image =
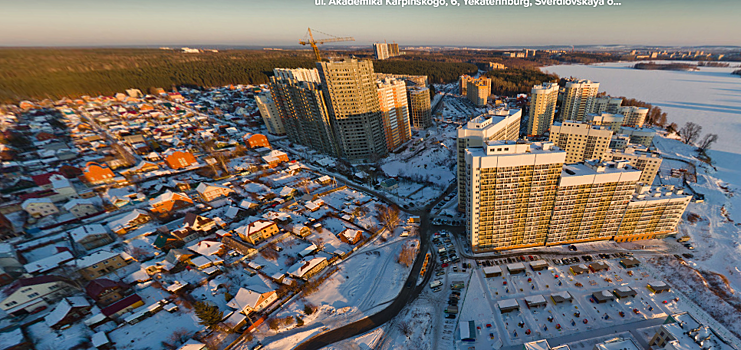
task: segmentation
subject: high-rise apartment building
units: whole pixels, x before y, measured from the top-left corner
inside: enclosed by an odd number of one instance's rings
[[[595,99],[591,109],[589,113],[597,114],[604,113],[616,114],[619,113],[619,110],[623,101],[622,98],[614,98],[610,96],[603,96],[595,98]]]
[[[566,82],[561,111],[559,120],[564,121],[569,120],[578,121],[582,121],[585,115],[591,112],[596,99],[599,87],[599,83],[588,80],[578,80],[576,81]]]
[[[465,193],[467,186],[465,172],[465,153],[467,148],[479,148],[484,147],[485,143],[489,141],[502,140],[508,140],[513,141],[519,139],[519,133],[521,117],[521,109],[497,109],[473,118],[457,131],[456,151],[458,168],[457,172],[458,198],[458,207],[459,211],[465,211],[465,198],[461,195]]]
[[[459,77],[459,83],[458,81],[459,87],[459,94],[462,96],[467,97],[467,92],[468,82],[473,80],[476,79],[468,75],[463,75]]]
[[[280,113],[270,93],[263,93],[255,96],[256,104],[269,133],[275,135],[285,135],[286,131],[280,116]]]
[[[400,54],[399,47],[397,43],[374,43],[373,46],[376,59],[380,60],[384,60],[391,57],[399,56]]]
[[[608,148],[613,132],[604,126],[596,126],[585,122],[571,121],[555,122],[551,127],[549,141],[554,143],[557,146],[565,150],[567,154],[565,162],[568,164],[594,159],[601,159],[603,155]]]
[[[647,239],[661,238],[676,232],[677,226],[692,197],[684,194],[682,189],[675,189],[671,187],[659,187],[653,188],[649,185],[638,185],[634,194],[628,204],[617,234],[614,238],[616,242],[622,242]]]
[[[411,131],[409,119],[409,108],[407,98],[407,89],[404,81],[390,78],[376,81],[379,102],[382,115],[384,131],[388,150],[392,151],[400,146],[411,138]]]
[[[325,104],[324,93],[319,84],[315,82],[280,78],[273,76],[270,80],[270,86],[273,99],[281,117],[288,139],[292,142],[306,146],[323,153],[335,156],[339,155],[329,114]]]
[[[475,106],[480,107],[486,106],[488,102],[488,98],[491,93],[491,79],[484,77],[479,78],[467,81],[467,91],[466,93],[468,98]]]
[[[278,78],[288,79],[292,79],[300,81],[307,81],[311,82],[320,83],[320,78],[317,69],[295,68],[274,68],[273,73]]]
[[[384,60],[390,57],[389,52],[388,44],[386,43],[373,43],[374,52],[376,60]]]
[[[630,165],[642,171],[639,181],[638,182],[649,186],[653,183],[662,162],[662,158],[656,153],[648,152],[645,147],[628,146],[624,149],[610,149],[605,152],[602,159],[605,161],[626,161],[630,162]]]
[[[372,60],[345,59],[325,62],[316,62],[335,135],[342,156],[352,161],[361,160],[369,160],[388,155],[383,123],[383,118],[380,108],[373,69]]]
[[[584,117],[584,121],[593,125],[604,126],[608,128],[613,131],[613,133],[619,132],[620,128],[624,121],[624,116],[620,114],[614,114],[603,112],[592,114],[593,113],[588,114]]]
[[[616,235],[626,208],[641,174],[640,170],[633,168],[627,161],[611,162],[602,162],[596,160],[575,164],[565,165],[561,174],[549,227],[547,245],[552,245],[610,239]]]
[[[632,127],[642,128],[645,122],[648,112],[648,108],[632,106],[624,106],[619,108],[619,113],[625,116],[623,124],[624,125]]]
[[[558,84],[545,82],[541,85],[537,85],[532,88],[527,131],[527,134],[533,136],[541,136],[548,130],[553,121],[559,89]]]
[[[467,237],[474,252],[545,245],[559,179],[566,154],[551,143],[520,143],[513,141],[489,141],[480,148],[470,148],[465,151],[465,176],[469,185],[465,192],[459,194],[465,198]]]
[[[426,129],[432,126],[432,115],[430,93],[429,88],[420,86],[407,86],[407,98],[409,105],[409,110],[412,127],[419,129]]]

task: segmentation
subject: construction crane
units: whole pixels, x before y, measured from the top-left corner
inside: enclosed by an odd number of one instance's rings
[[[311,28],[309,28],[307,33],[301,41],[300,39],[299,44],[304,45],[308,44],[312,47],[316,57],[317,61],[321,61],[321,58],[317,44],[322,44],[331,42],[354,41],[356,40],[352,37],[338,37],[328,34],[314,30],[317,32],[330,37],[330,38],[315,40],[313,36]],[[308,40],[306,39],[308,35]]]

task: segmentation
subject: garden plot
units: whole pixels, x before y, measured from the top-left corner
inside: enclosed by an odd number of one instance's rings
[[[286,235],[284,239],[277,244],[282,248],[282,252],[277,252],[277,254],[259,253],[252,259],[252,263],[262,266],[261,272],[269,276],[285,272],[291,266],[295,263],[298,255],[298,253],[311,246],[312,243],[307,242],[290,235]]]

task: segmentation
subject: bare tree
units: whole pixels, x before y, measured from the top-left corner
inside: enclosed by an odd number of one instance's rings
[[[708,133],[710,134],[707,134],[699,141],[698,148],[699,151],[704,152],[708,150],[712,145],[712,144],[716,142],[718,138],[717,134]]]
[[[702,128],[701,126],[692,122],[687,122],[679,131],[682,141],[687,144],[691,144],[695,142],[699,138]]]
[[[400,213],[399,209],[396,205],[388,206],[380,204],[376,205],[377,212],[376,217],[384,227],[391,233],[397,226],[400,219],[399,214]]]

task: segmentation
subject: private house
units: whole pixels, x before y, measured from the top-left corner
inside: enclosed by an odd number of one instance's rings
[[[64,298],[45,318],[45,322],[50,329],[59,329],[76,322],[89,314],[92,307],[84,297],[76,296]]]
[[[210,256],[215,255],[222,251],[223,243],[216,241],[207,240],[203,240],[198,242],[187,247],[190,250],[203,256]]]
[[[228,306],[246,315],[248,315],[253,312],[259,312],[263,310],[272,303],[278,299],[277,292],[264,286],[253,286],[245,288],[241,288],[233,299],[227,303]]]
[[[192,230],[186,227],[169,232],[171,235],[184,243],[188,243],[193,241],[201,237],[200,232],[198,231]]]
[[[151,220],[151,217],[144,211],[139,209],[135,209],[126,215],[116,220],[112,221],[107,224],[109,228],[115,233],[120,235],[126,233],[130,230]]]
[[[152,208],[151,211],[160,214],[167,214],[173,211],[193,205],[193,200],[184,193],[180,192],[173,192],[168,190],[164,193],[149,201]]]
[[[169,232],[160,232],[157,236],[152,244],[160,250],[164,251],[168,251],[173,249],[182,246],[183,241]]]
[[[309,227],[301,225],[297,225],[292,228],[292,232],[296,235],[302,238],[304,238],[310,235],[311,231]]]
[[[63,209],[72,214],[77,218],[83,218],[99,212],[100,211],[91,200],[87,199],[74,199],[69,201],[63,205]]]
[[[108,279],[100,278],[102,279],[95,279],[89,282],[85,289],[85,293],[94,300],[99,306],[104,307],[124,298],[126,294],[130,289],[130,287],[122,282],[118,282]]]
[[[266,136],[261,134],[254,134],[248,133],[243,136],[243,140],[248,148],[258,148],[263,147],[270,148],[269,142]]]
[[[53,177],[51,183],[52,189],[55,193],[49,197],[55,202],[64,201],[77,198],[78,194],[71,182],[65,178],[57,178]]]
[[[17,280],[4,288],[0,293],[3,298],[0,302],[0,309],[11,315],[16,316],[24,315],[45,307],[49,307],[49,303],[55,302],[73,291],[73,287],[67,280],[57,276],[40,276],[38,277],[26,278]]]
[[[649,290],[655,294],[657,294],[670,291],[670,287],[665,282],[661,281],[656,281],[658,282],[653,282],[648,284],[647,286]]]
[[[262,158],[264,162],[268,165],[268,167],[272,168],[284,162],[288,162],[289,159],[286,153],[278,150],[272,150],[264,156]]]
[[[186,151],[171,149],[167,149],[163,154],[164,160],[168,167],[175,170],[189,167],[190,166],[198,164],[198,162],[194,156],[190,152]]]
[[[84,249],[89,250],[114,242],[114,240],[107,232],[103,226],[99,224],[91,224],[89,225],[81,226],[69,231],[69,233],[75,243],[82,245]]]
[[[82,170],[82,180],[91,185],[96,185],[106,183],[112,183],[116,181],[114,172],[106,165],[102,165],[95,162],[88,162]]]
[[[159,169],[159,167],[156,163],[147,161],[142,161],[133,167],[122,171],[121,172],[122,175],[129,176],[146,173],[148,172],[155,171]]]
[[[287,272],[289,275],[300,279],[307,280],[318,273],[326,267],[328,266],[328,260],[324,257],[316,257],[308,261],[301,261],[293,265]]]
[[[28,198],[21,205],[22,209],[26,211],[31,217],[37,218],[44,217],[50,215],[58,214],[59,210],[54,204],[50,198]]]
[[[5,330],[0,333],[0,339],[2,339],[3,349],[6,350],[22,350],[33,349],[33,342],[26,338],[23,332],[21,327],[16,327],[15,329],[9,330]]]
[[[217,198],[222,197],[227,197],[229,194],[234,193],[234,190],[226,186],[221,185],[217,184],[208,184],[201,182],[196,188],[200,199],[205,202],[209,202]]]
[[[0,213],[0,242],[14,237],[20,236],[23,231],[18,231],[10,220],[8,220],[6,216],[2,213]]]
[[[339,234],[339,239],[343,242],[353,245],[357,243],[364,238],[363,237],[362,231],[358,230],[352,229],[347,228]]]
[[[272,221],[260,219],[247,225],[239,227],[234,230],[241,239],[254,245],[256,245],[265,240],[271,237],[279,232],[278,226]]]
[[[207,232],[212,230],[217,226],[216,221],[210,218],[204,217],[191,212],[189,212],[185,215],[183,223],[183,227],[196,232]]]
[[[51,172],[39,175],[35,175],[31,177],[34,183],[43,190],[47,190],[52,189],[52,179],[65,179],[64,175],[58,171]]]
[[[70,265],[77,268],[81,276],[87,280],[92,280],[106,275],[109,273],[126,266],[129,263],[118,253],[106,251],[99,251],[68,263]]]
[[[102,309],[101,312],[105,317],[111,318],[116,317],[135,309],[144,305],[144,302],[141,297],[136,294],[132,294],[114,303],[107,307]]]

